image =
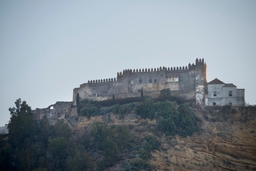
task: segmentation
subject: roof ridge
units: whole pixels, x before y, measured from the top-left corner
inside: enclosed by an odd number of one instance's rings
[[[215,79],[209,82],[208,84],[226,84],[220,80],[216,78]]]

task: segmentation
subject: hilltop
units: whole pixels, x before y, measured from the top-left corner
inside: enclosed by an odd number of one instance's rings
[[[256,138],[256,107],[233,107],[229,106],[219,107],[208,107],[203,109],[192,103],[186,103],[198,119],[197,122],[200,129],[190,136],[172,135],[167,135],[157,131],[157,119],[142,118],[133,111],[131,111],[126,114],[116,112],[116,114],[112,112],[106,114],[87,117],[79,117],[78,121],[75,125],[77,130],[86,132],[90,130],[95,122],[110,126],[115,126],[124,125],[128,126],[131,133],[138,142],[148,135],[156,137],[157,141],[161,144],[158,149],[151,152],[152,155],[148,161],[153,170],[236,170],[256,170],[256,149],[254,145]],[[134,160],[128,154],[111,169],[121,170],[125,168],[124,163],[128,161]],[[107,111],[109,108],[102,108]],[[124,107],[125,109],[125,105],[120,105]]]
[[[144,98],[132,98],[104,101],[96,102],[98,101],[80,100],[78,106],[78,116],[64,117],[58,121],[55,125],[51,125],[45,116],[41,121],[33,121],[33,115],[29,106],[20,100],[16,101],[16,108],[10,109],[12,116],[11,122],[8,126],[10,130],[7,138],[1,139],[0,162],[1,170],[29,170],[40,171],[61,169],[62,170],[112,170],[116,171],[147,170],[256,170],[256,149],[254,145],[256,138],[256,107],[236,107],[232,106],[214,107],[207,107],[203,108],[191,101],[185,101],[181,99],[174,99],[170,97],[156,98],[158,99]]]

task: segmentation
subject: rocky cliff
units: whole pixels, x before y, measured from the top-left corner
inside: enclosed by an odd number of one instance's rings
[[[138,137],[142,137],[148,134],[154,134],[161,143],[159,150],[152,151],[152,156],[149,161],[155,170],[238,170],[256,170],[256,107],[228,107],[202,108],[194,105],[193,109],[198,118],[200,118],[200,130],[191,136],[186,138],[178,136],[166,136],[157,132],[154,128],[156,124],[156,120],[148,120],[142,119],[133,113],[121,117],[120,115],[111,113],[97,116],[93,116],[89,119],[85,117],[79,117],[78,121],[72,126],[76,128],[77,131],[89,131],[91,126],[95,121],[105,123],[111,125],[130,125],[134,128],[131,131]],[[120,170],[120,163],[108,170]]]

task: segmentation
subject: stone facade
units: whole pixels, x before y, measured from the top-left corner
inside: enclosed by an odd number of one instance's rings
[[[42,119],[44,118],[42,117],[46,117],[51,125],[53,125],[57,123],[59,119],[64,118],[71,116],[72,112],[72,102],[57,102],[54,104],[49,106],[49,107],[41,109],[37,108],[36,109],[32,111],[33,116],[33,120],[38,121]]]
[[[172,96],[180,97],[189,100],[193,100],[200,105],[211,106],[216,105],[221,106],[226,105],[241,106],[245,105],[244,89],[237,89],[235,85],[231,84],[227,84],[217,79],[212,81],[207,84],[207,77],[206,73],[207,67],[203,59],[196,59],[195,64],[188,64],[188,66],[178,67],[169,67],[151,68],[131,70],[131,69],[126,70],[117,73],[117,78],[105,79],[88,81],[88,83],[81,84],[80,87],[73,90],[73,102],[58,102],[46,108],[33,110],[33,120],[40,120],[46,116],[46,117],[52,125],[56,124],[58,120],[78,116],[76,103],[77,95],[82,99],[96,100],[99,101],[106,100],[114,98],[118,99],[132,97],[140,97],[142,89],[144,96],[154,97],[158,97],[162,89],[170,89],[171,95]]]
[[[113,97],[117,98],[140,97],[142,88],[144,96],[157,97],[162,89],[170,89],[173,96],[178,96],[187,99],[191,99],[196,100],[196,103],[200,104],[204,104],[205,90],[205,86],[207,82],[206,74],[206,70],[207,66],[204,62],[204,59],[196,59],[195,64],[190,64],[184,67],[162,67],[158,68],[134,69],[129,69],[122,72],[117,72],[117,78],[88,81],[88,83],[81,84],[79,88],[75,88],[73,91],[73,105],[76,106],[76,98],[78,94],[81,99],[87,99],[100,101],[103,100],[112,99]]]
[[[208,86],[208,96],[206,97],[205,104],[207,106],[216,106],[214,105],[221,106],[227,105],[238,106],[244,106],[245,104],[245,90],[243,89],[237,89],[237,88],[234,84],[230,83],[227,84],[221,81],[216,78],[217,79],[215,79],[208,83],[207,88]]]

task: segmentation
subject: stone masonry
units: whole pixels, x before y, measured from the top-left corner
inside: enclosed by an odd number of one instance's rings
[[[206,70],[207,66],[204,62],[204,59],[196,59],[195,64],[188,64],[188,66],[178,67],[162,67],[156,68],[134,69],[129,69],[122,72],[117,72],[117,78],[94,80],[88,82],[80,85],[80,87],[73,90],[73,105],[76,106],[76,98],[78,94],[81,99],[85,99],[101,101],[102,100],[112,99],[113,97],[117,98],[138,97],[142,94],[140,92],[143,88],[143,93],[145,96],[156,97],[159,95],[161,90],[166,89],[171,89],[171,96],[178,96],[187,99],[191,99],[195,100],[197,104],[204,104],[205,92],[205,88],[207,81],[206,74]]]

